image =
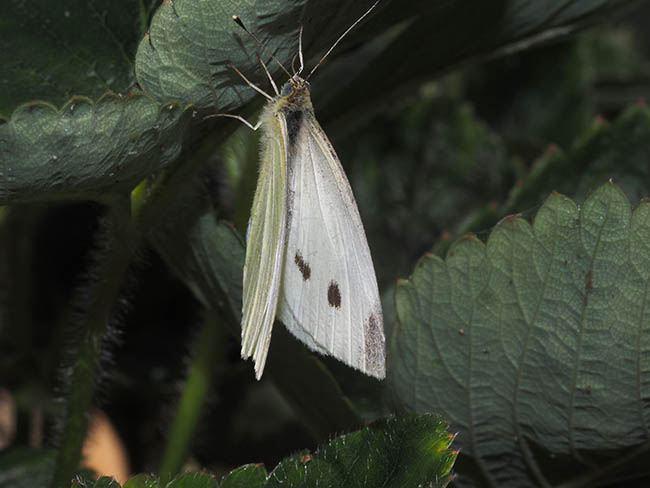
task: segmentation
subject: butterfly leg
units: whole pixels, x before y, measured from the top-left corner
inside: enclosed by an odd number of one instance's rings
[[[204,117],[204,120],[209,118],[218,117],[224,117],[233,118],[238,120],[243,123],[250,128],[255,131],[261,126],[261,121],[258,121],[258,123],[254,125],[241,116],[232,114],[213,114]]]

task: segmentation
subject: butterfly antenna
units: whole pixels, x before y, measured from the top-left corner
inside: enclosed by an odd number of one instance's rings
[[[274,90],[275,94],[279,96],[279,92],[277,86],[274,81],[266,65],[262,59],[259,53],[256,52],[256,55],[260,63],[270,82]]]
[[[296,72],[297,76],[301,74],[304,68],[304,63],[302,47],[303,27],[302,23],[299,32],[299,44],[298,55],[300,63],[300,65],[299,70]]]
[[[247,79],[245,75],[236,68],[233,63],[228,63],[228,66],[238,74],[250,87],[254,89],[265,97],[269,100],[274,99],[263,90]],[[273,85],[277,93],[277,88],[274,83]]]
[[[298,53],[296,53],[292,58],[291,67],[292,71],[297,72],[295,68],[295,62],[298,56]]]
[[[354,27],[358,24],[379,4],[381,0],[376,0],[373,5],[346,30],[334,43],[330,48],[322,57],[312,70],[310,72],[306,78],[308,80],[311,76],[321,64],[340,42]]]
[[[239,25],[262,49],[263,51],[264,46],[260,40],[246,27],[240,17],[236,15],[232,16],[233,21]],[[292,76],[289,72],[279,60],[271,53],[271,57],[290,78]],[[265,69],[266,71],[266,66]]]

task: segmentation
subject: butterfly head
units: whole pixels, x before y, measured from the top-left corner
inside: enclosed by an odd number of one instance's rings
[[[309,82],[297,75],[293,75],[282,87],[281,92],[281,97],[286,99],[288,102],[300,104],[310,99],[311,86]]]

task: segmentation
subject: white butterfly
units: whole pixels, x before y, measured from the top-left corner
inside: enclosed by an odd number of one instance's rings
[[[249,224],[243,282],[242,341],[242,358],[254,357],[256,378],[262,377],[276,315],[294,335],[312,349],[322,354],[330,355],[363,372],[381,379],[385,378],[385,344],[382,313],[375,273],[363,226],[351,188],[333,147],[315,118],[310,98],[310,84],[298,75],[302,72],[302,51],[300,42],[299,54],[301,67],[279,91],[266,70],[276,93],[275,98],[267,95],[238,72],[244,80],[269,99],[257,125],[253,126],[240,117],[233,115],[254,129],[261,127],[263,131],[260,171]],[[341,39],[377,5],[378,1],[339,38],[312,71],[310,75]],[[243,28],[241,20],[234,18]]]

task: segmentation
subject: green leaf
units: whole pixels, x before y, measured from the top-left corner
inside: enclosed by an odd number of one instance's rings
[[[38,450],[26,448],[17,448],[2,452],[0,455],[0,488],[39,488],[47,486],[51,478],[54,465],[54,460],[55,452],[50,450]]]
[[[157,480],[152,475],[144,474],[139,474],[127,480],[124,484],[122,488],[160,488],[160,485]]]
[[[245,465],[230,472],[223,480],[219,487],[220,488],[262,488],[266,485],[267,473],[263,466],[259,465]]]
[[[237,109],[252,99],[256,93],[249,89],[240,90],[247,85],[226,64],[231,62],[261,86],[267,87],[254,54],[261,49],[232,20],[232,15],[238,15],[250,30],[256,34],[265,45],[265,52],[272,52],[284,62],[293,56],[296,36],[299,26],[298,16],[302,5],[277,0],[261,2],[213,3],[209,4],[199,1],[186,1],[164,2],[156,12],[152,20],[149,33],[140,43],[137,54],[135,67],[139,85],[159,101],[180,100],[201,107],[219,107],[220,112],[227,113]],[[278,66],[271,66],[272,71],[277,74]]]
[[[0,64],[2,71],[0,82],[0,117],[9,115],[18,105],[34,99],[46,100],[55,105],[60,106],[73,95],[82,95],[97,98],[108,90],[125,91],[134,83],[133,58],[138,43],[144,33],[149,12],[156,2],[141,2],[134,0],[71,0],[54,4],[47,0],[35,0],[28,3],[18,0],[3,1],[3,14],[0,20]]]
[[[111,477],[104,476],[99,478],[93,482],[90,482],[85,485],[82,484],[81,487],[77,484],[73,482],[70,488],[120,488],[120,484],[116,480]],[[137,488],[147,485],[137,484],[137,480],[134,485],[127,487],[126,483],[123,488]]]
[[[22,447],[8,449],[0,453],[0,488],[45,488],[50,486],[54,469],[56,452],[51,449],[38,449]],[[72,488],[80,488],[86,480],[92,479],[93,475],[91,470],[84,468],[79,471],[72,484]],[[96,484],[94,488],[119,488],[119,483],[113,482],[113,484]]]
[[[150,475],[146,474],[138,474],[125,482],[122,488],[159,488],[159,484],[157,480]],[[85,481],[81,483],[72,483],[70,488],[119,488],[122,486],[111,477],[104,476],[92,481]],[[197,487],[202,487],[202,485],[197,485]]]
[[[192,114],[175,103],[161,106],[146,96],[138,95],[123,97],[109,93],[94,103],[84,98],[74,98],[59,111],[45,103],[30,103],[19,108],[8,122],[0,126],[0,204],[31,201],[43,201],[66,198],[99,199],[105,193],[129,191],[144,178],[174,162],[180,153],[184,131]]]
[[[401,418],[376,421],[361,431],[339,437],[326,446],[320,448],[312,454],[300,453],[285,460],[272,471],[267,487],[306,486],[390,487],[424,486],[443,487],[447,485],[456,454],[448,448],[453,438],[446,430],[446,423],[435,416],[406,416]]]
[[[153,17],[149,33],[140,43],[135,63],[136,76],[145,93],[159,102],[137,96],[137,102],[106,95],[93,105],[86,99],[71,99],[59,112],[44,104],[22,105],[0,129],[0,203],[71,198],[97,199],[107,192],[130,190],[144,177],[165,168],[179,156],[187,121],[183,108],[187,104],[213,111],[240,113],[255,94],[226,64],[232,61],[255,82],[268,86],[254,54],[262,49],[233,23],[230,16],[237,13],[261,39],[267,61],[271,51],[288,66],[296,50],[299,25],[305,25],[304,50],[308,56],[318,57],[368,6],[343,0],[326,0],[298,3],[285,0],[229,3],[180,0],[163,3]],[[385,99],[389,88],[400,85],[394,77],[413,83],[472,57],[491,54],[517,43],[526,46],[570,30],[593,16],[617,10],[625,1],[584,0],[559,7],[521,0],[501,0],[498,6],[490,5],[485,19],[479,12],[468,17],[466,2],[450,2],[433,8],[429,2],[414,2],[406,8],[395,3],[380,6],[368,23],[346,38],[346,45],[386,33],[380,50],[360,64],[358,70],[335,76],[342,82],[324,85],[323,93],[332,97],[337,90],[345,94],[346,101],[329,101],[337,110],[354,111],[362,103],[376,103],[368,88]],[[94,64],[95,49],[114,60],[113,64],[102,58],[100,79],[109,79],[107,72],[130,61],[126,45],[136,29],[130,29],[118,42],[118,27],[113,28],[114,2],[52,12],[51,17],[38,8],[34,15],[48,25],[32,42],[25,42],[31,33],[7,28],[6,47],[26,45],[30,52],[48,52],[46,38],[68,31],[70,19],[83,27],[82,32],[109,31],[113,36],[106,45],[60,39],[52,44],[58,50],[69,44],[67,63],[79,58],[81,71],[99,73],[99,63]],[[29,73],[55,71],[54,81],[64,87],[52,99],[56,104],[61,94],[70,92],[67,72],[76,80],[88,77],[51,64],[54,56],[30,57]],[[30,93],[24,100],[11,99],[12,107],[36,97],[48,98],[49,90],[39,95],[34,87],[43,86],[38,76],[29,74],[28,82],[18,73],[10,85],[25,87],[12,96]],[[82,95],[97,97],[97,85],[123,90],[124,82],[94,84]],[[12,0],[11,7],[29,17],[20,1]],[[168,114],[166,106],[171,100],[181,101]],[[116,69],[115,76],[123,81],[125,69]],[[140,6],[139,19],[146,18],[149,11]],[[360,73],[370,60],[372,68]],[[271,70],[275,75],[280,71],[273,63]],[[435,62],[422,63],[434,55]],[[408,28],[401,22],[410,18]],[[430,46],[441,46],[432,52]]]
[[[322,487],[373,488],[380,486],[387,488],[397,488],[421,486],[441,488],[447,485],[451,478],[451,469],[456,458],[456,451],[449,448],[454,436],[449,434],[446,422],[433,415],[407,415],[374,422],[362,430],[337,437],[312,453],[305,451],[287,458],[280,462],[269,475],[261,465],[246,465],[234,470],[224,477],[218,488],[269,488],[273,487],[292,488]],[[205,473],[184,473],[167,484],[167,488],[213,488],[217,486],[213,477]],[[158,481],[149,475],[141,474],[128,480],[122,488],[158,488]],[[101,478],[93,484],[84,484],[88,488],[116,488],[120,485],[107,478]]]
[[[236,484],[229,484],[231,475],[238,480],[250,479],[251,486],[268,487],[308,487],[329,486],[357,488],[382,486],[399,488],[417,486],[445,487],[451,478],[450,474],[456,455],[449,447],[453,437],[446,431],[446,423],[433,415],[409,416],[378,421],[359,431],[339,437],[312,453],[302,452],[283,460],[269,475],[266,484],[260,484],[261,469],[247,468],[244,474],[239,469],[226,476],[221,487],[244,486]]]
[[[532,226],[518,217],[506,218],[493,230],[486,245],[470,235],[455,244],[444,261],[428,254],[418,264],[411,279],[399,284],[396,299],[399,322],[390,353],[390,382],[400,403],[411,412],[437,412],[448,418],[469,465],[460,486],[545,486],[568,479],[603,482],[647,447],[647,426],[650,419],[650,327],[647,315],[650,284],[650,201],[644,200],[632,214],[628,200],[617,186],[609,182],[598,189],[579,207],[571,200],[554,192],[539,210]]]
[[[477,232],[482,235],[506,215],[519,212],[531,213],[551,191],[563,192],[580,202],[606,179],[613,178],[634,203],[644,197],[650,184],[650,168],[647,163],[647,149],[650,144],[650,111],[644,103],[633,104],[611,124],[599,118],[592,121],[568,151],[563,151],[553,144],[532,163],[530,169],[525,168],[523,162],[507,153],[503,140],[481,121],[466,104],[461,103],[446,92],[453,89],[452,80],[434,84],[400,112],[389,112],[372,118],[373,133],[345,138],[338,146],[359,205],[381,287],[387,286],[396,276],[408,274],[411,264],[439,238],[435,253],[443,256],[449,244],[443,236]],[[397,246],[402,250],[397,256],[393,251]],[[386,134],[378,139],[376,133]]]
[[[166,488],[217,488],[217,483],[213,476],[205,473],[184,473],[179,476],[168,484]]]

